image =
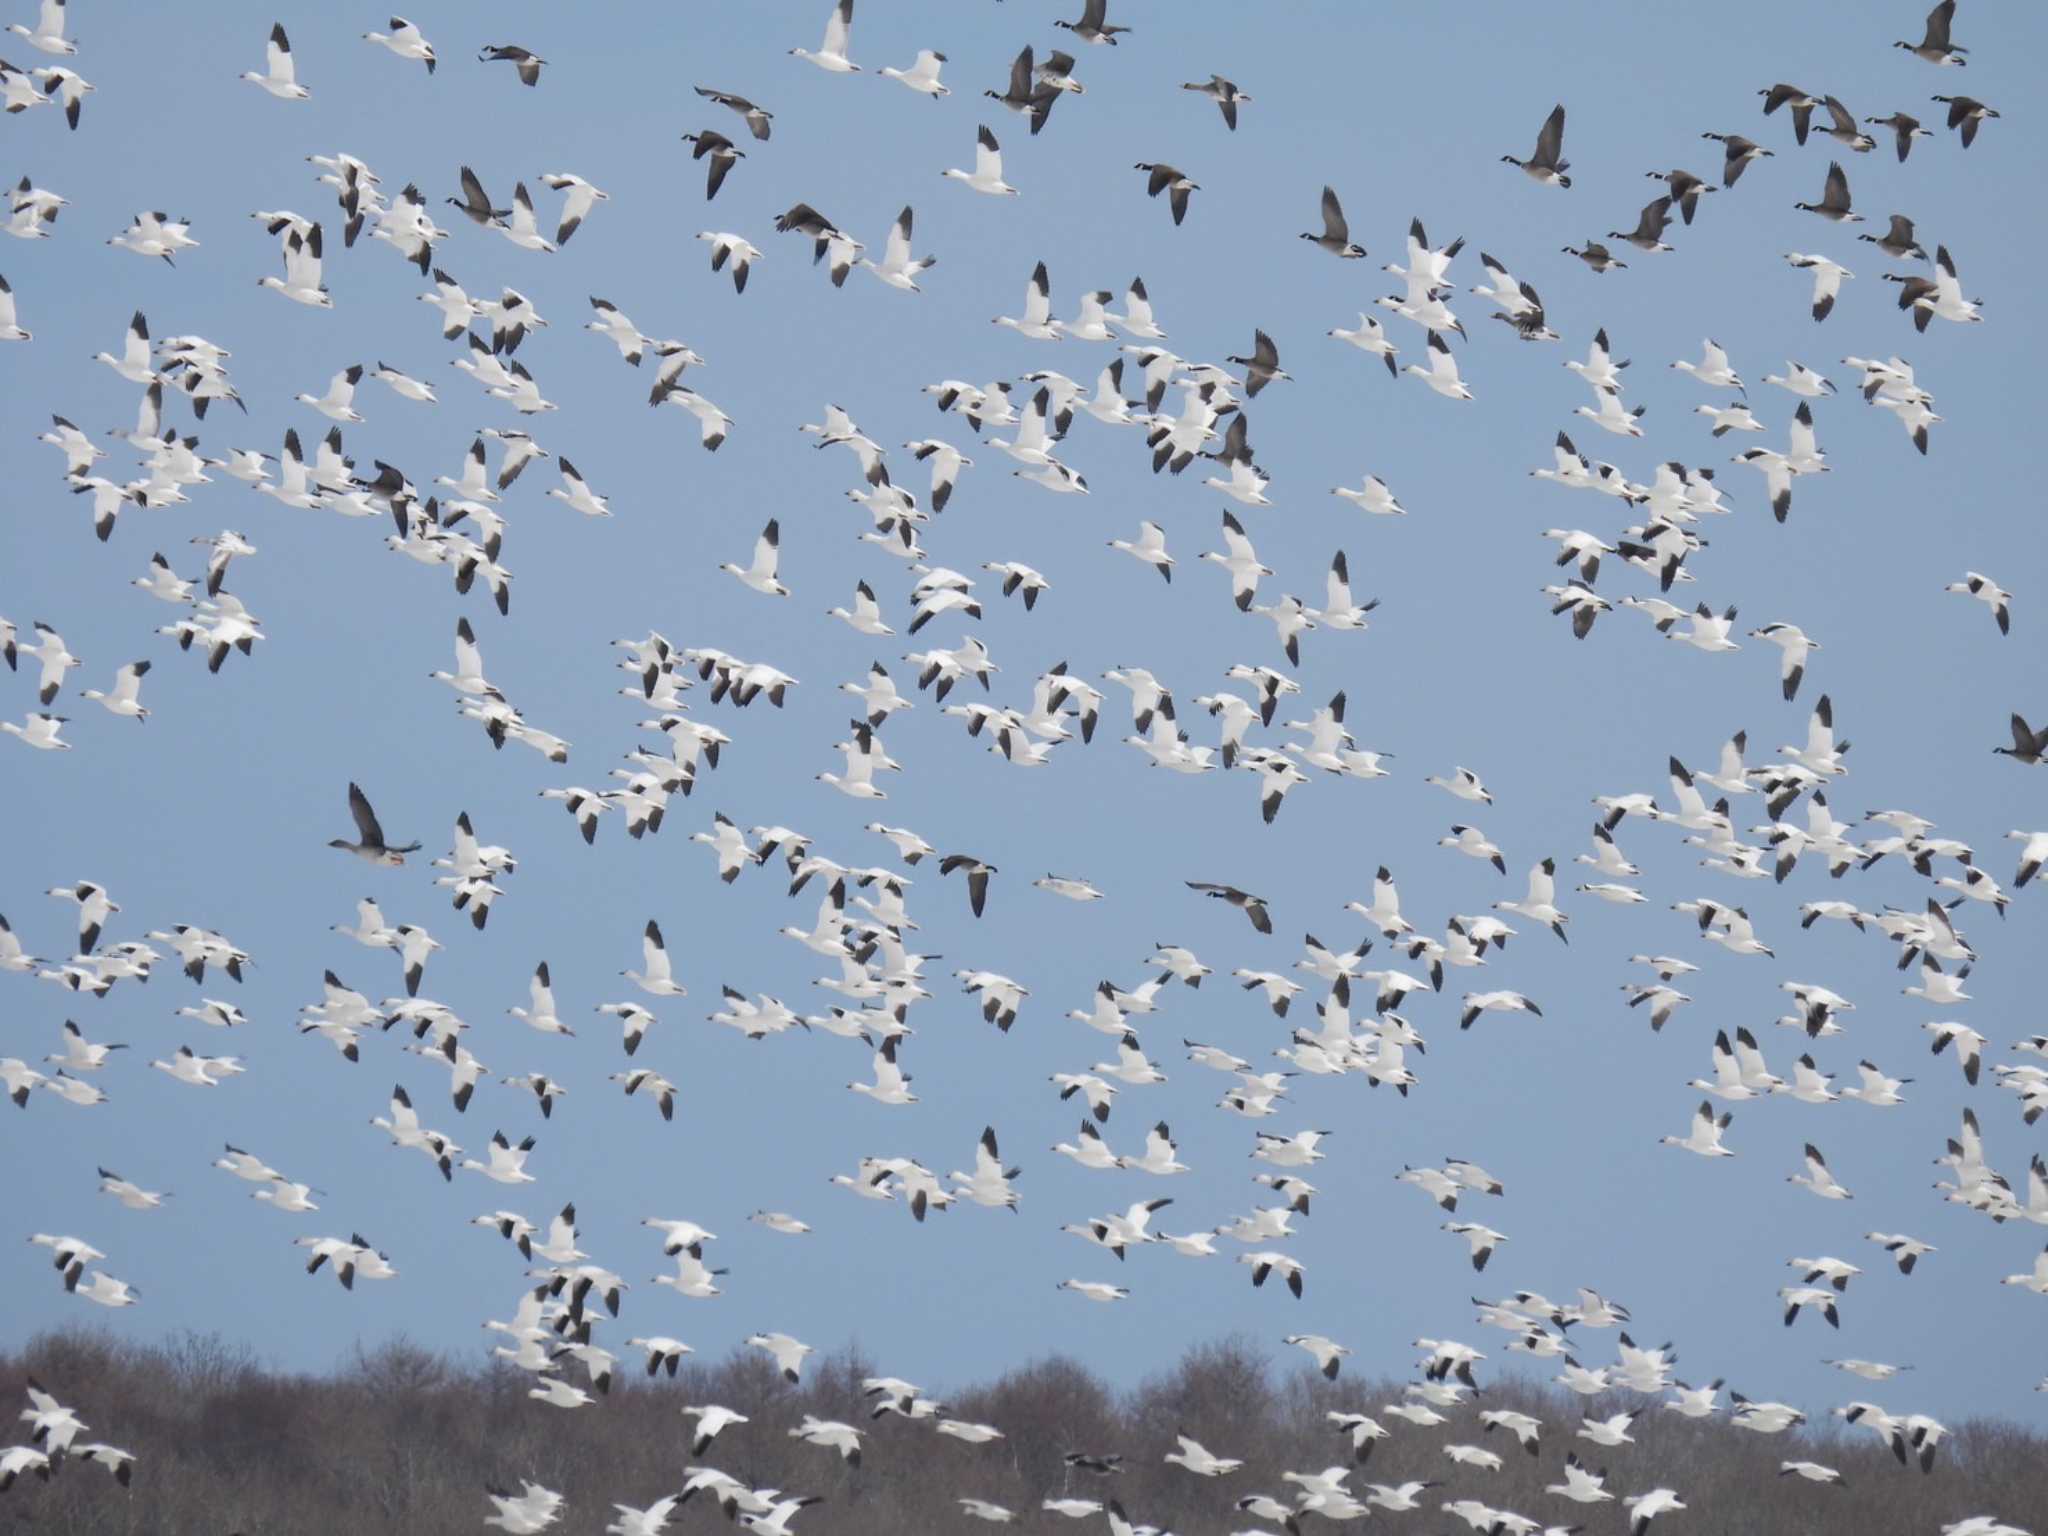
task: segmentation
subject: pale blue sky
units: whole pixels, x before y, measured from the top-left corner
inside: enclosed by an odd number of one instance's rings
[[[1807,1406],[1871,1396],[1897,1410],[2040,1416],[2042,1298],[2000,1286],[2039,1251],[2041,1229],[1993,1226],[1930,1191],[1931,1162],[1972,1103],[2004,1172],[2042,1144],[1988,1074],[1974,1091],[1931,1059],[1891,950],[1847,928],[1796,929],[1798,903],[1823,897],[1920,908],[1929,888],[1895,861],[1833,883],[1805,864],[1780,890],[1711,874],[1666,830],[1630,822],[1619,836],[1652,900],[1639,909],[1573,897],[1570,949],[1527,925],[1480,977],[1406,1011],[1431,1042],[1406,1101],[1352,1079],[1304,1081],[1266,1129],[1328,1128],[1321,1195],[1291,1248],[1308,1266],[1306,1301],[1254,1291],[1230,1260],[1136,1251],[1123,1266],[1057,1232],[1158,1192],[1171,1231],[1218,1224],[1266,1194],[1248,1178],[1253,1126],[1210,1108],[1226,1080],[1182,1061],[1178,1041],[1207,1039],[1267,1063],[1285,1029],[1240,991],[1212,982],[1142,1024],[1172,1081],[1124,1092],[1108,1129],[1119,1151],[1168,1118],[1196,1175],[1174,1181],[1085,1173],[1047,1151],[1077,1120],[1045,1077],[1108,1055],[1109,1040],[1061,1018],[1101,977],[1136,983],[1156,941],[1188,943],[1218,970],[1287,967],[1303,930],[1349,944],[1384,862],[1425,931],[1587,847],[1590,796],[1667,793],[1666,757],[1706,766],[1734,729],[1755,762],[1831,693],[1853,770],[1830,797],[1843,817],[1909,806],[2010,883],[2006,830],[2048,823],[2039,775],[1992,756],[2009,711],[2046,715],[2039,638],[2048,575],[2028,488],[2042,216],[2015,192],[2045,148],[2008,62],[2048,46],[2048,19],[2025,8],[1966,4],[1968,71],[1935,70],[1892,48],[1921,7],[1727,5],[1530,12],[1124,4],[1122,47],[1083,49],[1077,96],[1033,139],[980,92],[1072,7],[861,0],[852,54],[869,68],[943,50],[952,97],[826,75],[785,56],[817,42],[822,3],[667,12],[594,29],[580,8],[420,3],[438,74],[357,41],[378,13],[286,6],[306,104],[276,102],[233,76],[259,66],[271,9],[74,6],[74,62],[98,87],[73,135],[55,111],[9,117],[10,172],[70,199],[52,240],[0,250],[33,342],[0,350],[0,437],[17,469],[0,526],[0,614],[49,620],[104,688],[114,667],[150,656],[146,727],[114,719],[67,692],[70,755],[3,745],[0,906],[32,952],[64,955],[73,915],[45,887],[91,878],[123,905],[112,939],[188,921],[224,931],[257,957],[246,987],[208,978],[252,1017],[232,1036],[175,1017],[197,999],[172,966],[100,1003],[10,977],[1,1053],[54,1050],[61,1019],[132,1045],[91,1113],[42,1097],[0,1115],[12,1229],[77,1232],[146,1294],[120,1315],[70,1300],[16,1238],[9,1331],[104,1321],[125,1336],[218,1327],[293,1368],[397,1332],[466,1352],[513,1299],[522,1266],[497,1237],[462,1224],[579,1204],[585,1248],[632,1280],[624,1332],[670,1332],[715,1355],[760,1327],[831,1347],[856,1337],[886,1367],[934,1386],[1055,1349],[1076,1351],[1121,1380],[1169,1361],[1191,1337],[1322,1331],[1398,1371],[1416,1335],[1506,1342],[1472,1322],[1466,1297],[1592,1286],[1634,1308],[1639,1341],[1673,1339],[1687,1378]],[[1001,558],[1045,572],[1035,613],[981,586],[996,699],[1062,658],[1092,676],[1144,664],[1174,688],[1197,741],[1214,739],[1190,702],[1236,661],[1279,664],[1271,631],[1200,565],[1225,502],[1199,483],[1150,474],[1135,437],[1080,418],[1062,449],[1092,497],[1052,499],[919,386],[1056,367],[1091,385],[1108,348],[1033,344],[987,323],[1017,312],[1034,262],[1047,262],[1056,313],[1140,273],[1181,355],[1243,353],[1267,329],[1292,375],[1248,408],[1273,508],[1242,514],[1263,559],[1310,602],[1334,549],[1381,607],[1368,634],[1304,638],[1302,706],[1345,688],[1360,744],[1394,753],[1392,778],[1297,792],[1274,827],[1242,774],[1169,779],[1116,739],[1128,732],[1120,690],[1093,745],[1009,772],[924,698],[887,728],[890,800],[852,803],[818,785],[849,702],[833,691],[961,631],[870,642],[821,617],[865,576],[906,629],[905,573],[858,545],[851,462],[795,428],[836,401],[892,449],[927,433],[980,461],[925,533],[934,559],[977,575]],[[130,511],[108,546],[33,436],[58,411],[95,434],[133,419],[136,389],[86,360],[116,346],[131,311],[232,350],[248,417],[217,407],[201,448],[309,446],[328,423],[290,399],[379,359],[434,382],[437,407],[364,381],[347,450],[422,484],[453,470],[479,424],[525,427],[576,464],[618,515],[583,522],[539,464],[505,498],[512,618],[381,548],[383,524],[285,511],[222,476],[176,509]],[[888,862],[875,816],[1002,866],[983,922],[928,862],[911,872],[916,946],[1032,989],[1006,1039],[943,979],[903,1062],[925,1102],[883,1110],[845,1091],[865,1052],[825,1036],[748,1043],[703,1022],[723,981],[804,1010],[816,957],[772,934],[815,910],[770,870],[722,887],[689,837],[716,808],[743,825],[782,822],[843,863]],[[1575,643],[1538,590],[1555,577],[1539,530],[1582,526],[1612,538],[1620,506],[1526,478],[1560,425],[1582,449],[1646,480],[1658,460],[1716,465],[1734,508],[1682,593],[1821,640],[1795,706],[1779,701],[1774,649],[1705,657],[1660,639],[1637,614]],[[608,817],[593,850],[536,791],[595,784],[640,738],[607,641],[658,629],[802,680],[785,711],[691,704],[736,737],[658,837],[632,845]],[[1940,130],[1933,91],[1969,90],[2007,113],[1966,154],[1944,130],[1903,165],[1842,150],[1859,208],[1908,212],[1958,263],[1990,323],[1915,333],[1851,232],[1799,215],[1838,147],[1760,116],[1755,91],[1781,79],[1842,96],[1860,117],[1907,109]],[[438,258],[474,295],[510,284],[554,322],[518,355],[562,409],[520,422],[449,367],[424,283],[379,243],[348,250],[305,155],[345,150],[418,184],[452,233]],[[442,1077],[389,1036],[352,1067],[290,1028],[326,967],[376,998],[398,991],[398,965],[327,931],[368,894],[445,942],[424,992],[457,1008],[495,1073],[544,1069],[571,1087],[552,1123],[495,1083],[456,1117]],[[1458,406],[1327,338],[1394,281],[1379,271],[1419,215],[1437,242],[1464,234],[1460,289],[1486,249],[1542,291],[1563,346],[1523,346],[1461,298],[1476,397]],[[1750,1025],[1788,1071],[1799,1039],[1771,1024],[1783,979],[1817,981],[1860,1004],[1814,1051],[1852,1082],[1866,1056],[1916,1079],[1905,1107],[1736,1105],[1737,1158],[1710,1165],[1655,1146],[1684,1128],[1715,1029]],[[1750,383],[1749,399],[1780,444],[1795,401],[1759,383],[1800,357],[1845,392],[1814,408],[1832,468],[1770,519],[1759,481],[1691,409],[1716,396],[1668,370],[1714,335]],[[224,526],[262,552],[233,569],[270,639],[214,677],[150,631],[175,615],[125,584]],[[485,936],[450,911],[417,861],[369,870],[324,848],[357,778],[394,835],[443,852],[458,810],[521,858]],[[1021,1166],[1021,1214],[960,1208],[917,1228],[900,1209],[858,1203],[825,1182],[865,1153],[964,1165],[991,1123]],[[1778,151],[1667,236],[1679,249],[1596,279],[1564,245],[1633,225],[1648,171],[1718,166],[1701,131],[1744,132]],[[1958,915],[1983,957],[1960,1016],[2004,1047],[2038,1028],[2038,894]],[[469,163],[503,202],[517,178],[574,171],[612,195],[552,257],[513,249],[439,200]],[[656,1005],[641,1059],[681,1085],[673,1125],[604,1080],[623,1063],[598,1003],[661,921],[691,997]],[[395,1081],[475,1155],[496,1127],[535,1134],[537,1184],[447,1186],[368,1126]],[[581,332],[588,295],[708,360],[690,380],[737,420],[715,456],[698,450],[694,422],[646,407],[647,375]],[[915,205],[918,254],[937,254],[921,297],[854,274],[842,292],[771,218],[799,198],[879,249],[895,211]],[[576,752],[566,769],[514,746],[496,755],[426,673],[447,664],[456,613],[477,625],[491,678]],[[1390,1177],[1449,1153],[1508,1182],[1466,1209],[1511,1239],[1481,1277],[1441,1215]],[[327,222],[331,314],[261,292],[276,246],[246,215],[277,206]],[[1590,396],[1561,366],[1603,324],[1648,408],[1640,443],[1605,437],[1571,410]],[[1946,417],[1923,460],[1888,414],[1862,406],[1843,356],[1901,353]],[[719,1233],[728,1295],[685,1303],[646,1283],[663,1265],[643,1215],[696,1218]],[[1831,1253],[1861,1264],[1837,1337],[1809,1318],[1787,1333],[1775,1308],[1792,1254]],[[300,1274],[291,1237],[360,1229],[403,1277],[347,1295]],[[1497,803],[1473,818],[1507,850],[1511,879],[1434,846],[1469,808],[1423,784],[1457,762],[1480,771]],[[318,1216],[290,1218],[207,1165],[224,1137],[321,1188]],[[1622,1005],[1636,951],[1676,953],[1702,966],[1661,1036]],[[1745,903],[1778,961],[1704,946],[1669,902],[1704,895]],[[171,269],[103,242],[139,208],[190,217],[199,245]],[[1564,99],[1575,188],[1538,188],[1498,162],[1526,152],[1544,113]],[[143,1064],[183,1043],[244,1056],[250,1072],[206,1099]],[[716,569],[779,517],[785,606],[743,590]],[[550,961],[573,1042],[504,1019],[537,959]],[[1338,264],[1295,239],[1332,183],[1369,261]],[[748,154],[709,209],[680,133],[734,134]],[[1824,251],[1858,273],[1825,326],[1784,251]],[[746,293],[709,271],[698,229],[737,229],[765,251]],[[1465,987],[1516,987],[1546,1016],[1455,1028]],[[1145,196],[1134,160],[1182,166],[1201,189],[1184,226]],[[1276,937],[1262,940],[1184,879],[1233,881],[1272,903]],[[984,199],[938,172],[970,163],[985,121],[1017,200]],[[1103,543],[1163,523],[1182,570],[1170,588]],[[1941,586],[1982,570],[2017,593],[2012,634]],[[1857,1195],[1829,1206],[1786,1186],[1808,1139]],[[95,1163],[177,1195],[139,1216],[93,1195]],[[1372,521],[1327,493],[1381,474],[1412,515]],[[1256,98],[1227,134],[1210,103],[1176,88],[1218,71]],[[1941,1250],[1909,1280],[1859,1236],[1910,1231]],[[776,114],[768,144],[688,87],[728,88]],[[1875,1393],[1817,1363],[1838,1354],[1915,1364]],[[1076,908],[1027,885],[1043,869],[1092,879],[1108,899]],[[537,90],[476,49],[517,41],[551,61]],[[1067,1276],[1118,1280],[1133,1300],[1114,1309],[1053,1294]],[[756,1207],[792,1210],[817,1228],[790,1241],[745,1224]],[[10,717],[32,706],[26,676],[0,678]]]

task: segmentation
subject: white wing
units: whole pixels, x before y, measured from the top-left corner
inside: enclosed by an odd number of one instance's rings
[[[821,52],[844,57],[849,40],[852,15],[852,0],[840,0],[828,18]]]

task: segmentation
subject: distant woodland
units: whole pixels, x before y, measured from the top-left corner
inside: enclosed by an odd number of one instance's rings
[[[681,1487],[691,1456],[683,1404],[724,1403],[752,1419],[723,1433],[703,1460],[752,1484],[823,1497],[790,1524],[795,1536],[919,1536],[996,1530],[960,1512],[961,1496],[1005,1505],[1036,1536],[1107,1536],[1102,1516],[1073,1520],[1039,1510],[1045,1496],[1116,1497],[1132,1520],[1190,1536],[1275,1528],[1234,1507],[1244,1494],[1292,1495],[1280,1473],[1351,1462],[1350,1444],[1324,1417],[1330,1409],[1377,1411],[1402,1396],[1399,1382],[1275,1371],[1241,1338],[1194,1348],[1169,1373],[1122,1390],[1069,1358],[1043,1358],[978,1386],[928,1382],[956,1417],[996,1425],[1006,1438],[979,1447],[935,1435],[929,1421],[869,1420],[859,1381],[877,1368],[854,1351],[812,1362],[795,1388],[752,1352],[647,1380],[628,1353],[607,1400],[566,1411],[527,1399],[532,1378],[505,1364],[392,1342],[323,1375],[281,1375],[219,1337],[192,1337],[141,1351],[92,1333],[66,1331],[0,1354],[0,1404],[22,1406],[31,1374],[90,1425],[89,1436],[136,1453],[128,1489],[96,1465],[71,1460],[47,1484],[25,1476],[0,1501],[0,1529],[49,1536],[439,1536],[484,1528],[487,1488],[529,1478],[567,1495],[556,1532],[595,1536],[621,1503],[642,1507]],[[1381,1416],[1391,1434],[1351,1476],[1351,1488],[1438,1478],[1416,1513],[1371,1515],[1421,1535],[1468,1528],[1440,1510],[1452,1498],[1475,1498],[1553,1526],[1625,1533],[1619,1502],[1584,1507],[1545,1493],[1574,1445],[1618,1496],[1668,1486],[1690,1506],[1655,1523],[1660,1536],[1732,1532],[1816,1536],[1933,1535],[1943,1524],[1984,1513],[2048,1534],[2048,1438],[2006,1421],[1956,1422],[1930,1473],[1899,1465],[1878,1438],[1806,1404],[1817,1423],[1783,1435],[1761,1435],[1683,1417],[1625,1394],[1588,1400],[1481,1369],[1482,1396],[1448,1411],[1451,1423],[1426,1429]],[[805,1412],[857,1425],[869,1433],[860,1468],[785,1433]],[[1208,1480],[1161,1461],[1180,1429],[1246,1467]],[[1641,1408],[1633,1445],[1604,1450],[1572,1438],[1582,1417]],[[1480,1407],[1515,1408],[1545,1422],[1535,1456],[1477,1422]],[[679,1510],[670,1531],[727,1531],[719,1506],[700,1496]],[[1778,1475],[1784,1459],[1817,1460],[1845,1474],[1840,1488]],[[1126,1457],[1121,1476],[1069,1472],[1062,1457],[1071,1450]],[[1441,1448],[1459,1441],[1501,1453],[1500,1471],[1453,1465]],[[1844,1403],[1862,1395],[1906,1412],[1901,1396],[1845,1378]],[[1301,1536],[1334,1536],[1335,1526],[1304,1517]]]

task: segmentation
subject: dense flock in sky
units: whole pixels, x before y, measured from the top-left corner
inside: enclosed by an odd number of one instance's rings
[[[1631,1423],[1672,1413],[1785,1440],[1785,1528],[1841,1475],[1804,1452],[1800,1426],[1837,1419],[1890,1448],[1902,1477],[1943,1477],[1960,1411],[2023,1412],[2048,1365],[2048,1050],[2035,979],[2048,820],[2034,508],[1964,531],[1967,496],[2034,494],[2023,416],[1989,417],[2029,328],[1983,271],[2031,144],[2002,7],[1859,8],[1827,38],[1837,74],[1781,82],[1765,36],[1713,110],[1586,139],[1606,69],[1489,73],[1488,135],[1446,134],[1427,175],[1492,214],[1467,233],[1378,195],[1368,155],[1302,131],[1289,51],[1158,4],[748,7],[706,62],[531,18],[191,15],[207,127],[140,207],[110,128],[177,125],[115,95],[132,21],[116,6],[16,1],[0,75],[13,161],[0,283],[11,523],[0,539],[0,780],[14,809],[0,874],[1,1075],[16,1323],[240,1329],[305,1361],[396,1328],[493,1353],[531,1375],[531,1413],[603,1414],[612,1377],[738,1346],[787,1375],[858,1333],[906,1372],[868,1381],[871,1411],[977,1447],[1004,1439],[941,1400],[966,1369],[1072,1348],[1116,1369],[1236,1326],[1325,1377],[1413,1365],[1404,1397],[1334,1414],[1332,1464],[1255,1492],[1225,1443],[1073,1447],[1076,1491],[1026,1510],[962,1498],[963,1521],[1147,1531],[1115,1494],[1126,1457],[1216,1479],[1216,1530],[1301,1531],[1369,1516],[1501,1533],[1709,1528],[1677,1471],[1631,1456]],[[697,1404],[673,1488],[623,1490],[607,1532],[656,1536],[696,1492],[763,1536],[829,1529],[831,1511],[719,1469],[741,1436],[791,1436],[858,1465],[873,1422],[768,1422]],[[150,1447],[80,1413],[38,1381],[0,1477],[148,1482]],[[595,1521],[533,1482],[478,1506],[513,1536]],[[1486,1409],[1485,1385],[1514,1372],[1584,1397],[1583,1419]],[[1763,264],[1715,272],[1686,248],[1739,217],[1776,245]],[[1540,1508],[1490,1505],[1488,1476],[1525,1451],[1556,1468]],[[1375,1443],[1437,1436],[1438,1478],[1373,1483]],[[1973,1502],[1958,1477],[1947,1536],[2020,1532]],[[871,131],[887,144],[888,209],[848,165]],[[1942,520],[1883,521],[1884,495],[1910,483]],[[1070,248],[1139,248],[1112,280]]]

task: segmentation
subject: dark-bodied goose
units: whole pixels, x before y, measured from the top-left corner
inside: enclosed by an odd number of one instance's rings
[[[1326,185],[1322,190],[1321,211],[1324,227],[1323,233],[1302,232],[1299,237],[1340,258],[1359,259],[1368,255],[1365,248],[1352,242],[1349,235],[1348,224],[1337,196],[1332,188]]]
[[[1576,256],[1597,274],[1602,274],[1614,268],[1627,268],[1627,263],[1617,260],[1603,244],[1589,240],[1582,248],[1564,247],[1562,253]]]
[[[1188,82],[1183,84],[1182,89],[1203,94],[1217,104],[1228,129],[1234,132],[1237,126],[1237,110],[1239,105],[1252,102],[1253,98],[1243,92],[1232,82],[1219,75],[1213,74],[1207,82]]]
[[[1761,89],[1756,93],[1764,98],[1763,112],[1768,117],[1781,107],[1789,107],[1793,121],[1796,142],[1803,147],[1809,134],[1813,110],[1822,105],[1822,99],[1812,96],[1800,88],[1789,84],[1780,83],[1769,88]]]
[[[1948,105],[1947,126],[1952,129],[1960,129],[1962,146],[1967,149],[1973,142],[1981,122],[1987,118],[1996,118],[2002,115],[1996,110],[1968,96],[1937,96],[1930,99]]]
[[[1919,120],[1903,112],[1895,112],[1889,116],[1881,118],[1866,118],[1865,122],[1870,125],[1888,127],[1894,132],[1898,161],[1903,164],[1908,157],[1913,142],[1916,138],[1933,136],[1922,127]]]
[[[1798,210],[1811,212],[1836,223],[1861,222],[1863,217],[1852,212],[1847,176],[1839,162],[1831,162],[1827,176],[1821,201],[1816,204],[1797,202],[1793,205]]]
[[[1895,41],[1894,46],[1912,53],[1915,57],[1940,66],[1963,66],[1968,62],[1961,56],[1969,50],[1951,43],[1950,34],[1957,0],[1941,0],[1927,14],[1923,38],[1918,45],[1904,40]]]
[[[1516,166],[1532,179],[1542,184],[1569,189],[1571,180],[1567,173],[1570,162],[1561,158],[1561,146],[1566,114],[1562,103],[1553,108],[1540,131],[1534,151],[1529,159],[1523,160],[1510,155],[1502,155],[1502,161]]]
[[[353,842],[343,839],[330,840],[328,846],[353,854],[373,864],[388,867],[398,867],[405,863],[404,855],[421,848],[419,841],[397,846],[389,845],[373,809],[359,786],[352,781],[347,789],[350,812],[358,830],[359,840]]]
[[[773,114],[765,110],[743,97],[730,93],[696,85],[694,93],[733,111],[742,117],[756,140],[765,141],[770,138]]]
[[[707,168],[706,201],[713,199],[736,160],[745,157],[745,152],[737,149],[729,138],[713,130],[708,129],[693,133],[681,135],[681,140],[693,143],[692,160],[710,158]]]
[[[1732,187],[1750,162],[1757,158],[1775,157],[1775,152],[1761,146],[1741,135],[1706,132],[1701,137],[1723,143],[1724,149],[1723,187]]]
[[[1106,24],[1107,0],[1084,0],[1083,14],[1078,21],[1054,20],[1053,26],[1067,30],[1083,42],[1098,45],[1116,45],[1118,35],[1130,32],[1130,27]]]
[[[1667,184],[1671,199],[1678,207],[1684,223],[1688,225],[1692,224],[1700,196],[1719,190],[1711,184],[1686,170],[1675,168],[1667,172],[1646,172],[1648,179],[1663,181]]]
[[[1668,252],[1674,248],[1662,242],[1661,235],[1668,226],[1673,198],[1667,195],[1658,198],[1644,206],[1640,213],[1637,227],[1632,232],[1608,231],[1609,237],[1623,241],[1647,252]]]
[[[1885,235],[1859,234],[1856,239],[1877,245],[1879,249],[1896,259],[1911,257],[1924,261],[1928,259],[1928,254],[1916,240],[1913,220],[1904,215],[1895,213],[1889,216],[1889,229]]]
[[[1828,95],[1822,101],[1832,121],[1821,131],[1859,153],[1867,152],[1875,147],[1875,140],[1860,130],[1854,116],[1836,96]]]
[[[542,68],[548,61],[520,45],[487,45],[479,52],[478,59],[482,62],[508,62],[513,64],[522,83],[529,87],[537,86]]]
[[[1176,168],[1163,163],[1142,163],[1136,163],[1135,168],[1148,174],[1147,192],[1149,196],[1156,198],[1162,191],[1168,191],[1173,220],[1177,227],[1182,223],[1187,209],[1190,193],[1201,188]]]

